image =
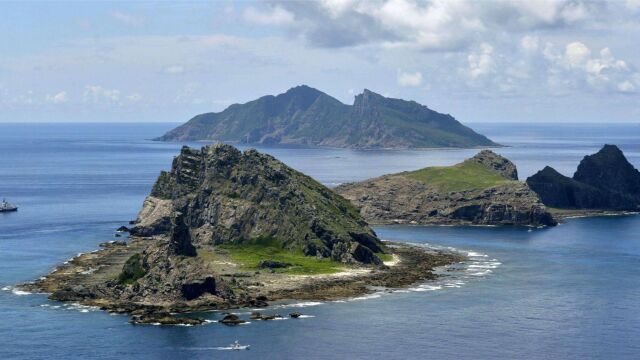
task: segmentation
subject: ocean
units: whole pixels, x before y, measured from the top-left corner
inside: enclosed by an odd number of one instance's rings
[[[640,355],[640,216],[609,216],[571,219],[555,228],[375,226],[380,238],[454,249],[470,255],[470,261],[433,282],[338,302],[302,302],[267,310],[285,315],[294,310],[309,316],[303,318],[251,323],[231,328],[215,323],[193,327],[134,326],[127,322],[129,317],[80,306],[49,301],[44,294],[24,294],[11,286],[35,279],[80,252],[94,251],[102,241],[114,240],[115,228],[134,219],[160,170],[168,169],[181,144],[148,141],[170,129],[176,124],[0,124],[0,196],[20,206],[19,212],[0,214],[0,359],[350,359],[637,359]],[[583,156],[597,151],[604,143],[618,144],[635,167],[640,168],[640,124],[472,124],[473,128],[507,147],[495,149],[516,163],[522,180],[548,164],[570,176]],[[366,151],[286,147],[258,147],[328,186],[426,166],[454,164],[472,155],[478,150],[404,150]],[[229,351],[224,348],[235,340],[252,346],[250,351]],[[213,321],[222,317],[219,311],[197,314]],[[244,317],[251,309],[238,310]]]

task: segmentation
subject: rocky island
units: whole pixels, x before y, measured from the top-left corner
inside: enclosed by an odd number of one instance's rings
[[[565,215],[594,212],[609,211],[640,211],[640,172],[629,163],[620,149],[614,145],[605,145],[596,154],[584,156],[572,178],[563,175],[554,169],[548,166],[527,179],[527,183],[540,197],[543,203],[550,207],[555,208],[557,213]]]
[[[160,174],[131,231],[131,240],[104,243],[101,250],[79,255],[34,283],[22,286],[28,290],[50,293],[51,299],[97,306],[109,311],[132,314],[135,323],[196,324],[204,320],[173,316],[174,312],[266,306],[269,301],[287,299],[335,299],[371,292],[371,286],[399,287],[435,277],[433,268],[464,260],[461,255],[398,244],[381,242],[353,205],[336,193],[307,176],[290,168],[274,158],[253,150],[242,152],[229,145],[218,144],[200,149],[183,148],[173,162],[171,170]],[[230,317],[222,323],[232,324],[242,320]]]
[[[268,95],[244,104],[235,104],[218,113],[207,113],[196,116],[187,122],[156,139],[162,141],[187,141],[210,140],[256,144],[286,144],[368,149],[383,148],[425,148],[499,146],[494,142],[463,125],[448,114],[441,114],[415,102],[385,97],[368,90],[356,96],[353,105],[347,105],[316,89],[302,85],[276,96]]]
[[[524,182],[518,181],[516,166],[509,160],[489,150],[483,150],[475,156],[457,165],[445,167],[429,167],[414,171],[388,175],[356,183],[345,184],[336,188],[337,192],[357,205],[367,221],[374,224],[421,224],[444,225],[514,225],[539,226],[556,225],[556,221],[533,191]]]

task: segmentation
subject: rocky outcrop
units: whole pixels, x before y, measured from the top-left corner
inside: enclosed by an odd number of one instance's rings
[[[411,173],[403,173],[388,175],[357,183],[341,185],[335,190],[356,204],[367,221],[376,224],[391,224],[395,223],[416,224],[463,224],[486,225],[519,225],[536,226],[555,225],[556,221],[536,195],[525,183],[513,180],[518,175],[515,166],[509,160],[489,151],[484,151],[467,161],[481,164],[492,172],[501,174],[504,178],[497,185],[481,188],[468,188],[463,190],[445,191],[426,180],[419,180]],[[459,176],[469,175],[461,171]]]
[[[548,166],[527,179],[527,183],[540,197],[543,203],[548,206],[561,209],[590,209],[628,211],[640,211],[640,173],[627,160],[620,149],[613,145],[605,145],[600,151],[593,155],[585,156],[572,178],[565,176]]]
[[[228,244],[236,244],[258,238],[275,239],[284,248],[294,251],[301,251],[309,256],[323,257],[346,263],[381,264],[375,253],[385,252],[383,246],[352,204],[314,180],[288,167],[271,156],[248,150],[243,153],[229,145],[218,144],[198,150],[185,147],[174,161],[171,172],[163,172],[158,179],[139,216],[138,224],[131,232],[140,235],[150,235],[170,231],[173,246]],[[182,255],[191,255],[195,250],[185,248],[176,253]]]
[[[469,160],[470,161],[475,162],[484,166],[488,169],[497,173],[507,179],[514,180],[518,180],[518,175],[516,166],[509,160],[489,150],[483,150]]]
[[[496,146],[492,141],[460,123],[448,114],[441,114],[415,102],[385,97],[368,90],[356,96],[353,106],[346,105],[324,93],[303,85],[276,96],[266,96],[244,104],[234,104],[219,113],[208,113],[199,115],[155,140],[168,141],[212,140],[261,144],[292,144],[354,148],[418,148]]]

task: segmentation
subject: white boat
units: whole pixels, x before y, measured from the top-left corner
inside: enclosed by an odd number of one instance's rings
[[[3,200],[0,204],[0,212],[8,212],[17,211],[18,209],[18,207],[9,203],[4,199]]]
[[[234,343],[229,346],[231,349],[232,350],[248,350],[250,349],[250,345],[242,345],[236,340]]]

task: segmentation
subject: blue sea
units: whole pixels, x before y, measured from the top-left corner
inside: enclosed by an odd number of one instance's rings
[[[43,294],[24,294],[11,286],[38,278],[77,253],[95,250],[100,242],[114,239],[114,230],[134,218],[160,170],[167,169],[182,144],[149,142],[176,124],[0,124],[0,195],[20,206],[19,212],[0,214],[0,325],[0,359],[448,359],[639,359],[640,351],[640,216],[577,218],[549,229],[460,227],[391,226],[374,228],[382,239],[456,249],[470,255],[470,261],[454,271],[445,272],[439,281],[339,302],[302,302],[266,311],[286,314],[296,309],[309,317],[227,327],[216,323],[195,327],[133,326],[126,317],[76,305],[51,302]],[[640,125],[472,124],[475,129],[507,147],[495,150],[516,162],[522,179],[549,165],[570,176],[583,156],[596,151],[605,143],[618,144],[636,167],[640,167]],[[304,148],[265,147],[259,148],[329,186],[426,166],[454,164],[474,154],[476,150],[364,151]],[[235,340],[252,345],[249,351],[229,351],[224,348]],[[198,314],[212,320],[221,319],[221,313],[213,312]],[[244,317],[249,310],[238,310]]]

